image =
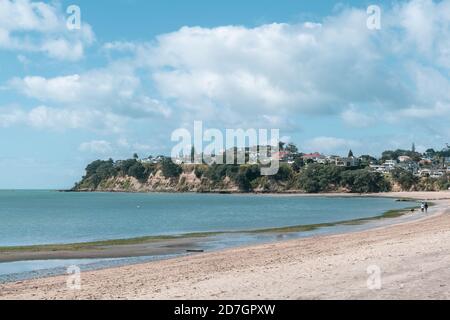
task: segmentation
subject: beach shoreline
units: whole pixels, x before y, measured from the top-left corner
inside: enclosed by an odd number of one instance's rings
[[[67,289],[65,275],[0,285],[0,299],[211,299],[295,299],[374,298],[392,297],[405,298],[426,298],[430,295],[439,298],[449,298],[450,291],[445,284],[450,278],[449,264],[443,259],[450,254],[450,219],[446,213],[450,206],[450,192],[405,192],[399,193],[368,195],[434,201],[436,205],[427,217],[359,232],[290,240],[267,244],[248,246],[166,260],[81,273],[82,289],[77,291]],[[417,273],[407,269],[415,264],[400,264],[398,260],[411,260],[424,272],[431,268],[442,270],[437,274],[422,273],[428,276],[413,280],[418,290],[403,290],[407,284],[393,289],[399,280],[388,278],[386,290],[373,291],[366,288],[367,268],[371,264],[380,265],[381,269],[401,279],[406,279]],[[443,287],[439,286],[433,291],[428,283],[442,280]],[[346,283],[347,290],[332,290],[336,283]],[[420,266],[422,259],[425,264]]]
[[[386,225],[398,223],[402,216],[408,215],[413,219],[418,219],[416,210],[413,214],[409,213],[412,208],[417,209],[418,205],[399,209],[388,210],[375,216],[371,217],[304,225],[294,225],[250,230],[230,231],[217,231],[171,235],[144,236],[135,238],[102,240],[103,241],[56,244],[52,244],[21,246],[0,247],[0,263],[24,261],[82,259],[102,259],[123,258],[176,255],[180,255],[190,251],[202,251],[200,243],[210,240],[215,236],[235,237],[262,234],[271,236],[275,238],[290,235],[294,238],[300,238],[302,233],[315,230],[334,227],[367,224],[374,221],[383,220]],[[312,194],[308,195],[297,195],[301,197],[359,197],[363,198],[372,197],[383,197],[382,194],[363,195],[353,194],[349,195],[345,194]],[[384,196],[388,198],[396,198],[400,201],[411,201],[415,199],[404,199],[400,197]],[[275,196],[274,193],[261,196]],[[296,196],[292,194],[283,196]],[[352,231],[348,230],[340,233]]]

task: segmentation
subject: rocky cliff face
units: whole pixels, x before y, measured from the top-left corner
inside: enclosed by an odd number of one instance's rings
[[[219,181],[212,181],[204,177],[198,178],[194,172],[184,172],[176,178],[165,178],[161,171],[157,171],[149,176],[146,180],[142,181],[130,176],[119,176],[107,178],[99,183],[97,187],[81,183],[74,188],[73,191],[85,192],[179,192],[214,193],[238,193],[243,192],[234,180],[227,176]],[[252,192],[261,193],[268,193],[302,192],[299,190],[291,190],[285,184],[273,181],[267,178],[263,178],[254,186]]]
[[[156,173],[150,175],[144,182],[130,176],[126,176],[112,177],[100,182],[96,188],[88,187],[81,185],[75,188],[75,191],[87,191],[110,192],[239,192],[239,188],[227,176],[219,183],[213,183],[206,179],[199,179],[194,172],[188,173],[182,173],[178,178],[165,178],[161,171],[157,171]]]

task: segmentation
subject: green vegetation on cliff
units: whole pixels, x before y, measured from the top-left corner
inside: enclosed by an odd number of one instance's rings
[[[309,193],[341,191],[343,190],[358,193],[389,191],[390,185],[382,175],[365,169],[354,170],[330,165],[310,164],[303,167],[298,171],[294,170],[294,165],[286,164],[281,164],[277,174],[272,176],[261,176],[260,165],[221,165],[215,164],[211,166],[203,165],[177,165],[169,159],[165,159],[157,164],[150,164],[142,163],[135,159],[114,162],[110,159],[106,161],[97,160],[88,165],[86,169],[86,174],[80,182],[76,184],[73,190],[78,191],[112,190],[127,191],[134,191],[129,178],[134,178],[143,185],[151,181],[155,174],[160,173],[168,182],[173,191],[226,191],[233,185],[240,192],[276,192],[303,191]],[[180,175],[193,173],[198,182],[198,187],[194,190],[188,186],[180,187],[189,183],[185,177],[180,179]],[[149,186],[147,191],[159,191],[153,189]],[[228,188],[225,184],[228,180]]]
[[[111,159],[94,161],[86,167],[86,175],[74,186],[73,191],[116,191],[139,192],[165,191],[178,192],[303,192],[310,193],[339,192],[362,193],[374,193],[395,190],[415,190],[419,191],[446,190],[450,188],[450,175],[446,173],[439,177],[423,176],[401,166],[396,166],[388,172],[378,172],[376,168],[380,161],[367,154],[356,159],[350,150],[348,159],[328,158],[321,162],[314,159],[315,155],[306,155],[299,153],[295,146],[291,144],[282,149],[286,157],[281,162],[277,173],[272,176],[261,176],[261,166],[253,164],[215,164],[211,165],[201,164],[176,164],[169,158],[161,156],[142,160],[135,154],[131,159],[115,161]],[[398,157],[406,157],[407,162],[421,157],[416,151],[397,150],[384,152],[381,159],[389,161]],[[438,166],[447,154],[435,152],[431,148],[424,155],[436,156]],[[426,160],[424,166],[429,166]],[[245,153],[248,161],[249,154]]]

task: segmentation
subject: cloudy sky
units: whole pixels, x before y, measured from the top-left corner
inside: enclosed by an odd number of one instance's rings
[[[67,188],[80,178],[87,163],[98,158],[125,158],[136,152],[141,156],[168,154],[175,143],[170,141],[171,132],[179,127],[191,128],[194,120],[201,120],[209,128],[279,128],[282,135],[299,145],[301,151],[346,154],[351,147],[355,154],[377,154],[389,148],[410,148],[414,141],[419,151],[431,146],[440,150],[450,139],[450,0],[441,1],[421,0],[405,2],[401,1],[257,1],[164,0],[62,1],[0,0],[0,188]],[[381,7],[381,30],[367,29],[367,7],[374,4]],[[81,29],[67,29],[67,7],[74,4],[81,8]]]

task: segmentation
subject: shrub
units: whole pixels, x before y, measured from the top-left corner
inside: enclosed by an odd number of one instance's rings
[[[204,166],[202,165],[199,165],[195,166],[194,172],[195,176],[199,179],[201,179],[207,170],[208,169]]]
[[[437,184],[438,188],[441,190],[449,190],[450,186],[450,175],[447,174],[442,177],[438,179]]]
[[[222,181],[225,177],[229,177],[230,179],[235,180],[239,172],[239,166],[237,165],[221,164],[212,164],[214,165],[208,167],[208,169],[205,173],[205,177],[209,179],[213,182],[216,183]]]
[[[411,172],[400,168],[396,168],[396,169],[392,171],[392,177],[394,181],[394,182],[398,183],[403,190],[410,190],[415,186],[416,186],[419,181],[419,179]]]
[[[239,189],[242,191],[248,192],[248,191],[252,190],[252,182],[258,178],[259,178],[261,174],[260,171],[260,167],[256,165],[252,165],[248,166],[241,166],[235,180],[238,185]]]
[[[149,175],[148,171],[146,169],[140,162],[136,161],[137,162],[130,167],[128,169],[127,175],[135,178],[142,181],[147,179]]]
[[[332,165],[310,164],[299,174],[299,187],[305,191],[309,193],[314,193],[334,190],[340,184],[341,180],[341,174],[344,170],[343,168]]]
[[[341,185],[347,188],[354,193],[363,193],[384,192],[390,190],[390,184],[386,180],[383,175],[376,172],[373,172],[367,169],[361,169],[357,170],[349,170],[342,173],[342,178]]]
[[[277,173],[272,177],[277,181],[287,181],[291,178],[293,174],[293,170],[291,166],[285,164],[281,164]]]
[[[161,169],[164,176],[164,177],[169,178],[175,178],[179,176],[182,172],[182,167],[174,163],[173,162],[170,158],[165,158],[161,163]]]

